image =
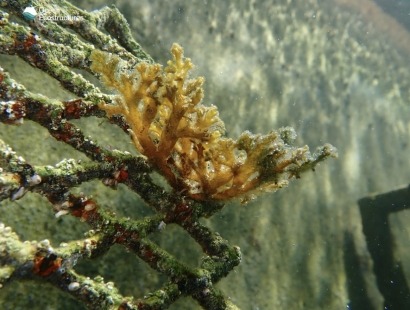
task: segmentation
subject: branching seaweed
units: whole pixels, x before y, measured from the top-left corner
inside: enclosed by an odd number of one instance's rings
[[[138,63],[129,73],[121,66],[121,58],[96,50],[91,55],[92,64],[91,69],[101,74],[106,85],[120,92],[115,105],[105,104],[99,105],[110,117],[118,114],[124,116],[135,146],[139,152],[145,155],[150,163],[163,174],[174,188],[185,193],[194,199],[203,200],[224,200],[236,197],[242,197],[256,191],[275,190],[287,184],[290,178],[299,176],[302,171],[313,169],[316,164],[327,157],[335,155],[335,150],[329,144],[319,148],[312,157],[307,146],[299,148],[290,146],[296,136],[294,130],[289,127],[274,131],[266,135],[255,135],[245,131],[236,141],[225,137],[224,122],[219,118],[216,106],[206,106],[201,103],[203,96],[203,78],[189,79],[189,71],[193,66],[190,60],[183,57],[183,50],[178,44],[174,44],[171,50],[173,58],[163,70],[159,64]]]

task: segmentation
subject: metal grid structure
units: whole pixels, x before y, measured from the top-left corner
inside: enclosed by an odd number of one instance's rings
[[[34,19],[35,11],[26,9],[31,6],[29,1],[3,1],[0,13],[0,53],[18,56],[26,62],[58,80],[65,89],[76,95],[79,99],[67,101],[56,101],[29,91],[2,69],[0,73],[0,96],[1,100],[0,121],[12,125],[21,124],[24,118],[45,127],[53,138],[67,144],[87,156],[90,161],[82,162],[67,160],[55,166],[32,166],[10,147],[0,140],[0,200],[18,200],[28,192],[38,193],[48,199],[57,216],[69,214],[89,224],[92,231],[86,238],[55,247],[47,240],[36,242],[22,242],[10,227],[0,224],[0,282],[3,286],[14,280],[29,279],[45,281],[72,295],[91,309],[165,309],[182,296],[190,296],[206,309],[236,309],[237,307],[214,286],[221,278],[226,276],[240,263],[241,255],[239,248],[231,245],[219,235],[200,223],[199,219],[213,215],[223,207],[223,203],[204,200],[199,201],[185,196],[181,193],[167,192],[151,179],[152,168],[144,157],[105,148],[85,135],[71,120],[93,116],[106,119],[106,113],[97,107],[100,102],[111,103],[113,98],[103,92],[71,68],[83,70],[91,73],[89,56],[95,48],[102,48],[126,61],[153,63],[151,57],[144,52],[131,36],[131,32],[124,18],[115,7],[106,8],[90,13],[82,11],[68,2],[39,0],[36,5],[62,16],[79,17],[71,19]],[[167,276],[168,282],[160,289],[143,298],[123,297],[112,283],[90,279],[76,272],[73,267],[80,259],[100,257],[116,244],[135,254],[155,270]],[[119,218],[100,207],[97,201],[84,195],[76,195],[71,191],[75,186],[96,179],[102,180],[105,185],[115,188],[120,182],[142,198],[156,214],[143,218]],[[168,224],[178,225],[188,233],[200,246],[204,254],[200,265],[195,268],[188,267],[148,238],[152,233]],[[319,155],[307,165],[294,172],[294,178],[328,156],[335,156],[334,151],[324,147]],[[110,120],[128,134],[129,126],[122,118],[113,116]]]

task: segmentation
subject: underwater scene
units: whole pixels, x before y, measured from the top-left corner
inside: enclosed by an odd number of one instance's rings
[[[410,0],[274,0],[270,1],[158,0],[123,1],[0,0],[0,309],[292,309],[378,309],[395,310],[410,309],[410,71]]]

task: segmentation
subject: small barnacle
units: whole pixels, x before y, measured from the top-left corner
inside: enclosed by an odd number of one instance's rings
[[[48,249],[50,246],[50,241],[47,239],[45,239],[41,241],[40,240],[39,245],[42,247]]]
[[[161,221],[158,225],[157,229],[160,231],[164,230],[166,226],[166,223],[163,221]]]
[[[28,185],[31,186],[37,185],[41,183],[42,179],[41,178],[38,174],[35,174],[31,176],[28,179]]]
[[[13,192],[11,196],[11,200],[14,201],[19,199],[23,197],[25,194],[27,190],[26,191],[25,187],[21,186],[17,191]]]
[[[54,167],[50,165],[48,165],[44,167],[47,172],[53,171],[54,169]]]
[[[103,283],[104,282],[104,278],[102,276],[98,275],[99,276],[96,276],[93,280],[98,283]]]
[[[83,236],[87,237],[91,237],[95,235],[96,233],[96,231],[92,229],[87,232],[83,234],[85,235]]]
[[[58,218],[69,213],[69,211],[67,210],[61,210],[57,212],[56,211],[55,217]]]
[[[84,281],[83,279],[83,285],[88,285],[86,286],[92,285],[92,281],[91,281],[90,277],[86,277]]]
[[[210,293],[210,289],[208,288],[206,288],[201,292],[203,296],[208,296]]]
[[[67,199],[66,201],[54,204],[53,207],[56,212],[55,217],[58,218],[69,213],[69,211],[68,209],[73,205]]]
[[[90,256],[91,255],[92,247],[93,249],[92,241],[89,239],[85,239],[83,243],[83,245],[84,251],[87,256]]]
[[[127,180],[129,175],[128,172],[128,167],[126,166],[117,170],[112,174],[112,178],[106,178],[102,180],[103,184],[112,188],[116,189],[118,183],[121,183]]]
[[[37,245],[37,247],[43,249],[48,251],[46,252],[53,253],[54,251],[54,250],[52,246],[51,245],[50,241],[47,239],[43,239],[45,240],[41,240]]]
[[[114,172],[113,176],[116,181],[121,183],[128,179],[128,167],[124,167]]]
[[[72,282],[67,286],[69,287],[67,287],[69,291],[77,291],[80,287],[81,286],[79,282]]]
[[[107,296],[106,299],[107,304],[112,305],[114,304],[114,300],[113,300],[112,296]]]
[[[91,199],[87,200],[87,201],[84,206],[84,210],[87,212],[94,210],[96,208],[96,204]]]
[[[114,286],[114,283],[112,282],[107,282],[105,285],[108,290],[113,290]]]
[[[24,120],[24,116],[26,115],[25,106],[19,101],[1,101],[0,104],[0,116],[3,120],[3,122],[4,122],[11,125],[20,125],[22,124]]]
[[[12,231],[11,227],[7,226],[5,228],[3,223],[3,227],[0,231],[0,233],[4,234],[2,235],[6,237],[11,236],[9,235],[13,232]]]
[[[113,178],[104,178],[102,181],[103,184],[114,189],[116,189],[116,188],[118,184],[118,182]]]

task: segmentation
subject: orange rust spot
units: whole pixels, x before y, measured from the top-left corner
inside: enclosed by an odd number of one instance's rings
[[[65,111],[66,115],[65,116],[70,118],[74,118],[76,119],[81,117],[82,115],[82,99],[74,99],[76,100],[66,101],[65,104]]]
[[[40,276],[45,277],[49,276],[61,267],[62,259],[58,257],[55,254],[51,254],[47,256],[41,256],[39,255],[34,258],[33,274],[34,273]]]

